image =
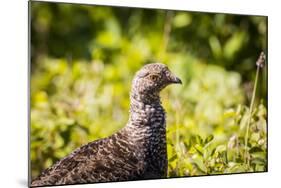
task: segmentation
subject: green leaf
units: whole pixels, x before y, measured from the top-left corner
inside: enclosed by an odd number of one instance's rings
[[[200,155],[201,156],[203,156],[203,148],[198,144],[197,143],[194,147],[196,150]]]
[[[252,153],[260,152],[264,152],[263,149],[262,149],[259,147],[254,147],[250,149],[249,152]]]
[[[231,38],[229,38],[224,47],[224,53],[227,59],[233,59],[234,56],[241,48],[246,39],[246,33],[244,32],[237,32],[233,34]]]
[[[216,147],[216,152],[221,153],[225,151],[226,151],[226,146],[224,145],[220,145]]]
[[[196,143],[202,145],[203,143],[203,139],[198,135],[196,135],[195,140],[196,138]]]
[[[177,159],[177,155],[176,154],[170,158],[169,161],[170,162],[172,162]]]
[[[189,25],[192,21],[191,16],[187,13],[179,13],[174,17],[173,21],[173,25],[178,28],[184,27]]]
[[[204,143],[206,144],[210,142],[214,139],[214,136],[213,135],[209,135],[205,140]]]
[[[209,39],[209,44],[212,50],[212,51],[216,58],[220,58],[222,54],[222,50],[220,42],[216,36],[211,36]]]
[[[251,163],[256,164],[265,164],[266,162],[264,158],[253,158],[255,159],[251,160]]]

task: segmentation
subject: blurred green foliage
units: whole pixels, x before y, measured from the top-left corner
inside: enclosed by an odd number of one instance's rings
[[[252,94],[252,87],[256,70],[255,62],[261,50],[266,50],[267,21],[265,17],[158,10],[125,8],[121,7],[117,8],[96,6],[32,2],[31,7],[31,158],[32,177],[37,176],[41,171],[83,144],[112,134],[124,126],[128,119],[130,84],[135,72],[147,62],[160,61],[166,63],[171,70],[183,80],[183,86],[170,86],[161,93],[163,104],[167,112],[167,133],[169,165],[168,177],[242,172],[267,171],[267,135],[266,131],[267,121],[267,81],[266,68],[263,69],[259,79],[257,97],[252,116],[249,116],[249,100]],[[250,126],[248,144],[245,151],[245,130],[250,117]]]

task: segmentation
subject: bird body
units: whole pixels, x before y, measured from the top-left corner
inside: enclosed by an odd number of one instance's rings
[[[182,83],[179,79],[170,73],[168,69],[165,65],[158,63],[145,65],[136,75],[133,81],[130,99],[130,115],[127,125],[122,129],[109,137],[91,142],[75,150],[69,155],[62,159],[52,166],[44,171],[40,176],[33,180],[31,186],[58,185],[66,184],[87,183],[115,181],[121,181],[145,179],[165,178],[167,174],[166,126],[165,113],[160,101],[159,92],[170,83]]]

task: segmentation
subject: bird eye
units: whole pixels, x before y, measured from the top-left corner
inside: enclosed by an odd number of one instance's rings
[[[157,81],[158,80],[158,76],[156,75],[150,75],[151,80],[153,81]]]

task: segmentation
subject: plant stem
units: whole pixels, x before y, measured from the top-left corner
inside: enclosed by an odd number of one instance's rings
[[[249,165],[248,155],[247,150],[248,143],[249,131],[250,123],[251,121],[253,108],[255,97],[257,85],[259,74],[260,67],[258,65],[257,68],[255,80],[254,87],[251,100],[249,112],[249,117],[247,122],[245,138],[244,156],[244,163],[248,165]]]
[[[163,41],[161,55],[161,56],[159,57],[164,58],[164,56],[167,50],[168,42],[169,44],[170,35],[172,28],[173,11],[168,10],[166,13],[166,16],[163,31]]]

